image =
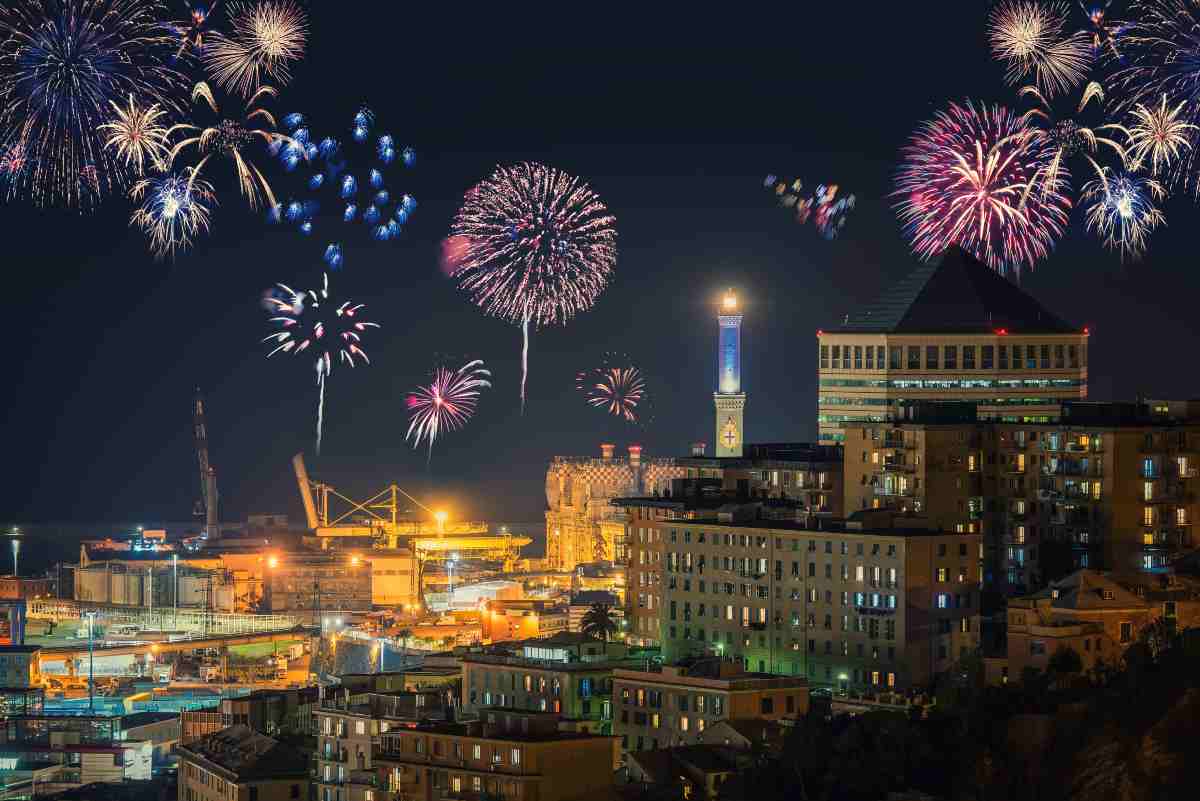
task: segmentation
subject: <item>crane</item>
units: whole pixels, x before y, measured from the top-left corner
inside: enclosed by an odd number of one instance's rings
[[[215,470],[209,462],[208,443],[203,400],[200,390],[197,386],[195,395],[193,420],[195,449],[199,465],[201,492],[201,497],[195,502],[194,513],[195,517],[203,517],[205,521],[204,536],[209,539],[219,538],[218,509],[218,496]]]

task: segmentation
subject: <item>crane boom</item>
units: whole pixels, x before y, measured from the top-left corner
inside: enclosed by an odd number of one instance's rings
[[[218,498],[215,469],[210,464],[208,448],[208,441],[203,400],[199,387],[197,387],[194,402],[193,426],[194,430],[194,442],[200,474],[201,495],[195,506],[195,515],[205,519],[205,535],[209,538],[215,538],[219,535],[218,526]]]

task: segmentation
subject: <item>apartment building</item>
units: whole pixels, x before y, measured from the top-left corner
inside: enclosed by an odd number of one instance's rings
[[[1087,398],[1088,331],[1054,315],[1027,293],[968,254],[954,247],[937,263],[920,266],[872,305],[850,312],[841,325],[818,331],[818,422],[821,443],[842,443],[847,423],[880,423],[893,419],[898,400],[961,400],[978,406],[980,417],[1015,422],[1047,422],[1057,419],[1063,401]]]
[[[242,725],[237,725],[178,746],[178,801],[303,801],[308,798],[309,755]]]
[[[318,801],[376,801],[379,784],[373,761],[372,747],[383,733],[400,726],[411,726],[428,719],[442,720],[447,716],[443,693],[434,691],[423,693],[352,693],[350,689],[334,686],[324,688],[324,694],[314,714],[317,740],[315,787]]]
[[[978,646],[982,543],[979,533],[940,530],[927,519],[892,511],[855,513],[848,521],[771,519],[782,512],[778,504],[738,502],[722,496],[618,499],[631,517],[628,616],[632,623],[630,637],[641,643],[661,644],[664,662],[707,654],[724,655],[757,672],[801,676],[815,684],[900,690],[924,686]]]
[[[115,783],[131,780],[151,778],[154,744],[149,740],[140,740],[125,734],[121,716],[24,714],[7,716],[0,730],[0,760],[23,764],[38,763],[56,765],[53,780],[40,789],[47,793],[96,782]]]
[[[1154,401],[1144,404],[1064,403],[1056,423],[1012,423],[975,420],[972,409],[918,404],[901,408],[906,418],[889,424],[847,423],[845,481],[847,509],[880,508],[918,512],[943,529],[983,534],[986,555],[985,580],[1014,595],[1080,568],[1107,568],[1121,573],[1165,571],[1172,558],[1197,546],[1191,528],[1199,509],[1197,494],[1200,478],[1200,408],[1186,402]]]
[[[257,732],[270,736],[285,735],[309,735],[314,734],[313,711],[318,699],[318,687],[306,687],[277,690],[257,690],[245,696],[222,699],[216,710],[186,710],[181,713],[182,741],[187,742],[237,724],[245,725]]]
[[[614,671],[613,686],[616,710],[613,733],[620,738],[622,750],[633,752],[697,743],[708,726],[732,718],[752,718],[766,720],[793,718],[807,713],[809,702],[809,685],[804,677],[783,677],[745,671],[739,663],[720,658],[686,659],[677,664],[642,670],[619,669]]]
[[[582,801],[611,798],[614,771],[619,763],[616,737],[558,730],[558,715],[522,710],[488,709],[480,721],[465,723],[428,723],[382,732],[374,757],[384,795],[378,801],[490,798],[511,801]]]
[[[503,644],[509,647],[465,654],[462,659],[463,691],[462,709],[467,716],[481,715],[488,708],[522,709],[557,714],[572,730],[612,734],[612,680],[614,669],[638,667],[644,659],[640,654],[632,654],[623,642],[604,642],[576,633],[565,633],[548,638]]]

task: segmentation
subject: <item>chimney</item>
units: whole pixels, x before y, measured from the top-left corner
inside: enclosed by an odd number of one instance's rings
[[[638,445],[628,445],[629,463],[631,467],[636,468],[640,467],[641,460],[642,446]]]
[[[706,443],[701,441],[692,443],[691,452],[693,457],[705,457]]]
[[[611,443],[601,443],[600,447],[602,459],[611,460],[614,455],[615,446]]]

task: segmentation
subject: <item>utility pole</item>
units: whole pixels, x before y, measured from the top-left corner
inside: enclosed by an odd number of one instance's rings
[[[149,612],[148,616],[149,620],[149,624],[152,631],[153,625],[153,562],[147,567],[148,583],[148,606]]]
[[[173,630],[178,630],[177,624],[178,602],[178,592],[179,588],[178,579],[178,554],[173,552],[172,556],[173,578]]]
[[[89,669],[88,687],[89,695],[89,714],[94,714],[94,648],[93,644],[94,632],[95,611],[89,611],[84,613],[88,618]]]

